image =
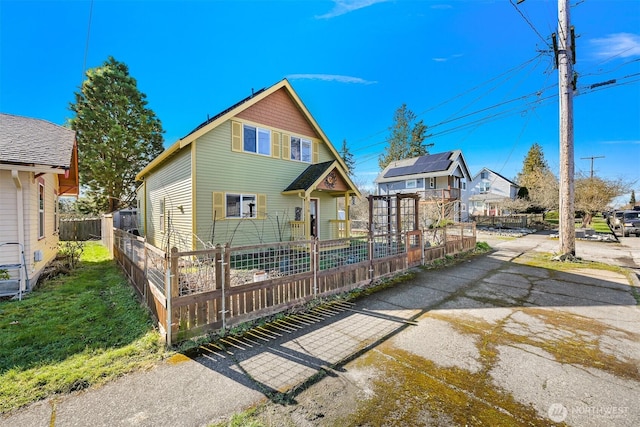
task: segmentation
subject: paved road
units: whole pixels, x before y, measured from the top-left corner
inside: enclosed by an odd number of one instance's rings
[[[330,405],[340,405],[335,399],[321,408],[316,407],[324,382],[338,379],[356,390],[355,396],[364,397],[355,406],[351,424],[398,419],[401,408],[407,424],[454,425],[486,419],[485,423],[549,425],[553,421],[579,426],[640,426],[640,312],[629,279],[617,273],[595,270],[555,271],[522,264],[537,251],[554,252],[557,242],[544,235],[531,235],[520,239],[494,242],[497,251],[447,269],[419,271],[413,280],[361,299],[354,304],[335,304],[256,330],[243,338],[209,346],[196,358],[178,356],[152,370],[128,375],[103,387],[40,402],[0,420],[2,426],[202,426],[263,401],[291,397],[308,412],[317,410],[323,416],[288,419],[295,425],[344,425]],[[577,256],[638,266],[635,250],[625,244],[586,245],[578,241]],[[302,390],[301,385],[319,372],[329,372],[328,377]],[[388,387],[379,388],[381,376]]]

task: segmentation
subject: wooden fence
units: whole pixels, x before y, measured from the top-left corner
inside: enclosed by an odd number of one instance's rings
[[[61,219],[59,223],[59,239],[62,241],[83,241],[99,239],[101,238],[101,224],[102,222],[100,218],[84,218],[82,219]]]
[[[475,248],[475,224],[450,225],[447,229],[413,232],[397,235],[379,235],[324,241],[317,240],[282,242],[241,247],[219,246],[205,250],[181,252],[174,248],[169,255],[146,243],[144,239],[114,228],[114,254],[141,299],[150,308],[168,345],[193,337],[222,330],[241,323],[278,313],[318,298],[346,291],[369,284],[373,281],[458,252]]]
[[[543,221],[543,214],[516,214],[518,215],[498,216],[473,216],[473,220],[477,226],[486,226],[496,228],[527,228],[532,227],[534,223]]]

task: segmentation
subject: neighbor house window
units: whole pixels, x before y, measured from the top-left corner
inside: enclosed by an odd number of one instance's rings
[[[291,138],[291,160],[295,160],[308,163],[311,163],[311,141],[309,140],[293,136]]]
[[[462,180],[464,181],[461,181],[461,189],[464,191],[466,191],[466,181]]]
[[[434,187],[435,189],[435,179],[434,177],[430,177],[429,180],[429,188],[433,189]]]
[[[160,232],[165,232],[165,200],[161,198],[160,203],[160,207],[159,226]]]
[[[45,191],[44,182],[39,182],[38,188],[39,194],[38,217],[38,226],[39,238],[44,238],[45,234]]]
[[[483,171],[482,173],[481,171],[481,179],[488,179],[488,173],[487,171]]]
[[[232,194],[226,194],[226,218],[257,218],[257,212],[256,195]]]
[[[481,193],[485,193],[489,192],[490,188],[490,183],[488,182],[483,182],[481,183],[480,184],[480,191]]]
[[[243,148],[245,152],[250,152],[270,156],[271,154],[271,134],[269,130],[257,127],[247,125],[243,125]]]
[[[417,180],[415,179],[409,179],[411,180],[406,180],[406,188],[409,189],[413,189],[417,187]]]
[[[57,196],[55,196],[54,199],[54,231],[57,232],[59,231],[58,210],[59,206],[59,200]]]

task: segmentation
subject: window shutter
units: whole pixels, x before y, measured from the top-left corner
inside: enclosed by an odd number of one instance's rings
[[[224,220],[226,215],[224,209],[224,192],[213,192],[213,207],[212,218],[216,220],[216,221],[220,220]]]
[[[278,132],[273,131],[272,134],[272,157],[276,158],[280,158],[281,153],[280,152],[280,145],[281,147],[280,138],[281,134]]]
[[[282,134],[282,144],[281,142],[282,150],[282,158],[288,160],[290,160],[290,136],[287,134]]]
[[[238,122],[232,121],[232,151],[238,152],[242,152],[242,124]]]
[[[313,141],[312,144],[312,163],[315,164],[319,163],[319,143],[315,141]]]
[[[266,197],[268,197],[264,194],[258,194],[257,197],[257,218],[260,219],[266,219],[267,215],[266,206]]]

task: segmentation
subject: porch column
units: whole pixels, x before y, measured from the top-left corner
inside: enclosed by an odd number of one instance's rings
[[[345,237],[350,237],[350,199],[349,192],[345,192],[344,196],[345,218]]]

